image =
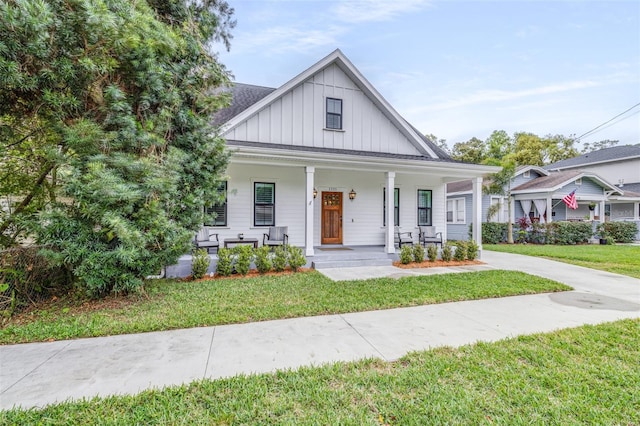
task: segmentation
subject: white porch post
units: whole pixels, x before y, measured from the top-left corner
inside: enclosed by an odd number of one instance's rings
[[[386,228],[385,243],[386,253],[395,253],[394,236],[394,186],[395,172],[386,172]]]
[[[547,223],[551,223],[553,219],[552,218],[552,207],[553,209],[552,202],[552,197],[550,194],[546,199],[546,208],[547,216],[546,221]]]
[[[472,219],[473,226],[472,231],[472,237],[478,246],[479,250],[479,257],[481,257],[482,249],[482,181],[483,181],[482,177],[477,177],[472,180],[473,184],[472,185],[473,190],[472,199],[472,208],[473,212]]]
[[[634,204],[633,202],[634,208],[634,220],[636,221],[640,220],[640,202],[635,202]]]
[[[605,200],[602,200],[599,204],[599,221],[600,223],[604,223],[605,221]]]
[[[313,256],[314,254],[313,227],[314,221],[314,202],[313,195],[315,166],[306,166],[305,169],[306,174],[305,197],[305,256]]]

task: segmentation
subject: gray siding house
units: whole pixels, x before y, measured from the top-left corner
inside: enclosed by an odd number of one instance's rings
[[[596,174],[579,170],[551,171],[535,166],[521,166],[516,169],[515,175],[511,182],[511,212],[505,196],[494,194],[482,194],[482,222],[496,222],[505,223],[511,218],[515,222],[520,218],[526,216],[531,220],[536,220],[542,223],[564,220],[575,220],[602,221],[605,217],[600,213],[605,211],[605,204],[609,197],[622,195],[622,191]],[[469,226],[469,216],[466,212],[470,196],[470,181],[461,181],[447,184],[447,225],[449,239],[468,240]],[[561,200],[574,190],[578,208],[574,210],[570,208]],[[496,204],[500,206],[489,218],[490,206]]]

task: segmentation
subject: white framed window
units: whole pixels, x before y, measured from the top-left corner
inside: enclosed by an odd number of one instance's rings
[[[205,210],[207,217],[208,215],[207,219],[203,225],[210,226],[227,226],[227,181],[224,181],[219,184],[218,191],[222,198],[222,199],[211,207],[207,207]]]
[[[254,182],[254,226],[275,226],[275,183],[271,182]]]
[[[330,98],[326,98],[326,128],[329,129],[342,130],[342,99]]]
[[[458,198],[454,199],[447,200],[447,223],[458,224],[465,224],[466,220],[466,207],[465,198]]]
[[[500,222],[504,222],[505,212],[505,208],[502,197],[491,197],[490,202],[491,206],[495,205],[499,205],[498,209],[490,219],[491,221]]]
[[[527,171],[523,172],[523,177],[526,178],[530,178],[530,172],[528,169]]]
[[[575,180],[575,185],[582,185],[582,178],[580,178],[578,179]]]

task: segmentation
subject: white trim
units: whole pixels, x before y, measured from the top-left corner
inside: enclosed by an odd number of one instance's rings
[[[284,162],[293,167],[298,167],[313,164],[317,167],[337,169],[379,172],[381,168],[391,169],[413,173],[421,173],[436,174],[443,177],[454,175],[457,180],[476,177],[480,174],[495,173],[499,171],[501,167],[451,162],[436,162],[390,157],[373,157],[350,154],[322,153],[324,152],[283,149],[275,150],[269,147],[263,147],[231,145],[231,163],[248,164],[254,164],[258,162],[262,165],[277,165],[282,166]]]
[[[462,198],[450,198],[446,200],[447,205],[446,206],[446,215],[445,219],[447,224],[456,225],[466,225],[466,200],[463,196]],[[462,202],[462,221],[459,221],[457,203]],[[448,221],[449,207],[449,202],[452,202],[452,221]]]

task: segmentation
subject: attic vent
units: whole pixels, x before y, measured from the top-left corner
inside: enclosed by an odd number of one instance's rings
[[[523,177],[526,178],[530,178],[530,171],[526,171],[523,173]]]
[[[579,178],[575,180],[575,185],[582,185],[582,178]]]

